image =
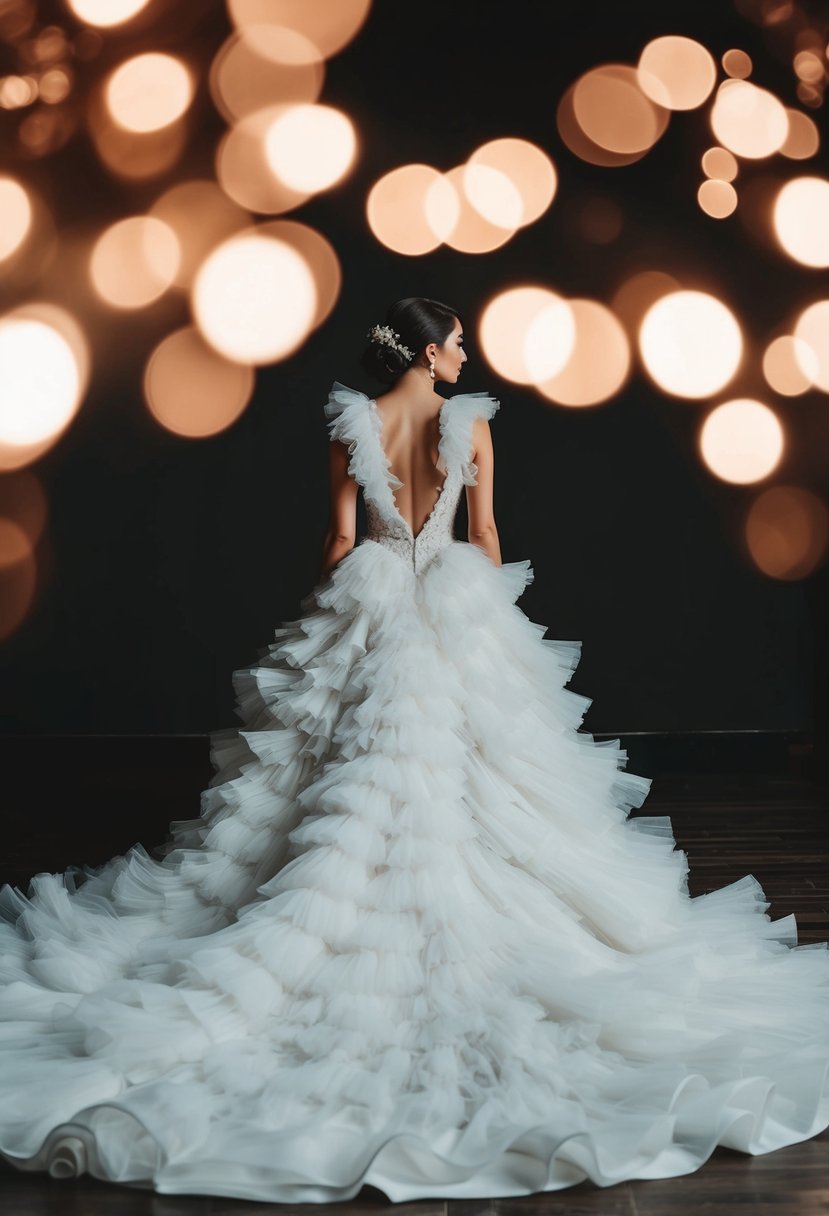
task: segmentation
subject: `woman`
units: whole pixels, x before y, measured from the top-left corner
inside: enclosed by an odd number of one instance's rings
[[[756,1155],[807,1138],[829,1125],[829,958],[825,944],[798,947],[794,917],[770,921],[762,888],[752,876],[692,900],[667,817],[626,817],[648,795],[649,779],[627,772],[618,739],[601,744],[578,729],[590,700],[564,688],[579,658],[580,643],[548,640],[515,604],[532,575],[528,561],[502,564],[492,508],[493,455],[488,423],[499,403],[482,391],[439,398],[434,382],[456,382],[466,358],[458,311],[434,300],[400,300],[373,330],[363,362],[391,388],[378,401],[335,381],[326,407],[331,437],[332,512],[319,583],[256,666],[233,673],[243,728],[212,735],[215,774],[196,820],[176,821],[157,861],[139,845],[99,868],[35,877],[28,897],[4,887],[0,1059],[0,1151],[13,1165],[68,1177],[82,1172],[167,1193],[200,1193],[289,1202],[349,1200],[368,1182],[391,1198],[500,1196],[691,1173],[721,1144]],[[452,528],[462,486],[469,509],[469,543],[455,540]],[[369,531],[355,546],[357,485],[364,496]]]

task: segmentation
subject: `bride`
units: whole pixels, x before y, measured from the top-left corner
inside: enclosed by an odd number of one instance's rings
[[[762,888],[752,875],[694,899],[668,817],[628,816],[648,795],[650,780],[627,771],[618,739],[602,743],[578,729],[590,700],[565,688],[580,655],[580,642],[550,640],[515,604],[532,577],[529,561],[502,563],[492,505],[493,455],[489,423],[500,403],[483,391],[437,396],[435,382],[456,383],[466,358],[457,310],[431,299],[399,300],[370,332],[364,364],[389,390],[375,399],[335,381],[325,408],[331,436],[331,517],[318,584],[254,666],[232,673],[242,727],[211,734],[214,774],[196,819],[173,821],[169,840],[151,855],[139,844],[104,865],[35,876],[27,894],[7,885],[0,894],[0,1154],[12,1166],[68,1178],[83,1173],[164,1193],[195,1193],[294,1203],[350,1200],[368,1183],[396,1202],[423,1197],[494,1197],[686,1174],[699,1168],[719,1144],[756,1155],[814,1136],[829,1125],[829,957],[825,943],[798,945],[794,916],[771,920]],[[457,541],[452,529],[462,487],[469,512],[469,541]],[[365,502],[368,533],[355,545],[358,486]]]

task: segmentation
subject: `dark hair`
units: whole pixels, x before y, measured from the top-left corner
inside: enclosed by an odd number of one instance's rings
[[[388,325],[394,333],[400,336],[395,340],[414,353],[411,360],[399,351],[384,343],[370,339],[360,359],[361,368],[371,377],[387,384],[393,384],[401,374],[414,364],[417,357],[430,341],[442,345],[451,333],[459,316],[457,310],[445,303],[422,297],[411,297],[399,300],[389,307],[383,324]]]

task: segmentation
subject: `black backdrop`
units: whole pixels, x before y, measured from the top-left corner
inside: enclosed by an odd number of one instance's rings
[[[327,507],[324,401],[334,378],[373,393],[356,368],[363,335],[394,298],[422,293],[455,304],[465,322],[469,359],[458,387],[437,385],[446,393],[487,389],[502,401],[492,425],[496,451],[496,508],[504,561],[531,558],[536,578],[519,605],[555,637],[583,640],[583,658],[570,687],[593,698],[584,726],[594,731],[808,728],[812,720],[814,634],[806,583],[779,584],[751,570],[741,555],[740,528],[751,491],[723,485],[705,473],[693,452],[701,405],[664,398],[637,372],[616,400],[588,410],[558,409],[499,379],[475,349],[476,317],[491,293],[524,280],[607,301],[630,273],[651,267],[684,276],[702,271],[739,313],[754,350],[726,394],[764,394],[754,369],[765,335],[815,290],[815,280],[745,234],[737,217],[719,223],[703,215],[696,204],[700,154],[714,142],[701,112],[677,115],[653,153],[624,170],[589,167],[570,154],[555,131],[556,101],[581,71],[607,60],[634,62],[647,39],[668,32],[699,37],[717,58],[734,45],[753,55],[756,81],[794,103],[793,72],[773,40],[726,3],[625,4],[516,0],[512,5],[378,0],[355,42],[330,61],[323,99],[348,110],[362,134],[361,158],[349,178],[291,215],[322,230],[340,256],[344,283],[335,310],[296,357],[258,371],[254,400],[232,429],[204,441],[181,440],[157,428],[141,401],[141,376],[146,355],[163,334],[188,320],[186,300],[174,297],[138,314],[81,316],[93,346],[92,388],[70,431],[35,467],[51,504],[37,604],[20,630],[3,644],[5,732],[202,732],[234,723],[231,670],[250,664],[316,581]],[[398,164],[419,159],[449,169],[487,138],[525,136],[551,151],[559,173],[559,192],[549,212],[495,253],[474,257],[445,249],[415,260],[378,245],[365,220],[365,198],[376,177]],[[91,196],[85,185],[105,178],[79,136],[49,168],[64,185],[57,213],[67,235],[143,209],[174,179],[131,189],[112,183]],[[151,45],[184,50],[205,65],[229,29],[221,4],[184,7]],[[605,195],[622,208],[622,232],[609,247],[581,238],[577,218],[583,202]],[[197,128],[177,177],[208,173],[221,124],[203,90]],[[811,396],[776,403],[794,432],[793,453],[779,475],[797,479],[798,444],[826,401]],[[73,305],[73,279],[53,267],[37,294]],[[95,70],[132,49],[123,34],[107,46]]]

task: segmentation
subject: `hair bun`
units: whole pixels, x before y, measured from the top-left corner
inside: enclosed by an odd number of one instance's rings
[[[372,378],[392,385],[415,361],[429,343],[434,342],[440,347],[444,344],[459,318],[456,310],[449,305],[423,297],[410,297],[395,302],[388,310],[385,323],[372,325],[365,335],[368,340],[360,361],[363,370]]]
[[[361,362],[362,367],[371,377],[384,383],[391,384],[410,366],[409,360],[397,350],[381,343],[371,341],[365,350]]]

